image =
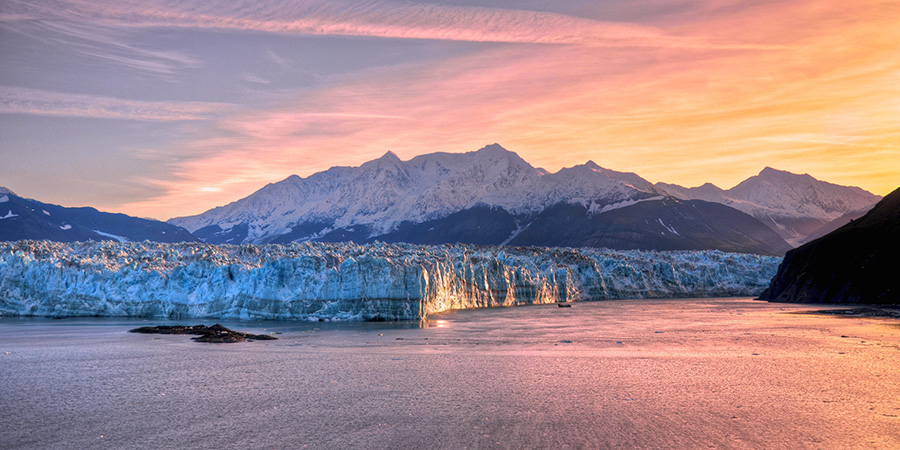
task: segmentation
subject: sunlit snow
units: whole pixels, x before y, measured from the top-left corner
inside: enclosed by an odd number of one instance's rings
[[[119,242],[128,242],[128,238],[121,236],[108,233],[98,230],[91,230],[94,232],[102,236],[111,238]]]

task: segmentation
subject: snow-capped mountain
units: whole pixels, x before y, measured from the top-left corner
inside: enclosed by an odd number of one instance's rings
[[[20,197],[9,189],[0,187],[0,241],[35,240],[43,239],[62,242],[111,240],[120,241],[192,242],[198,240],[185,230],[167,223],[154,220],[131,217],[126,215],[101,212],[93,208],[69,208]]]
[[[538,213],[548,206],[563,202],[580,204],[595,212],[663,196],[652,184],[636,175],[603,169],[592,162],[550,174],[533,167],[514,153],[494,144],[473,152],[457,154],[435,153],[418,156],[405,162],[391,152],[357,167],[336,167],[304,178],[292,176],[280,182],[268,185],[248,197],[196,216],[170,219],[170,223],[186,228],[207,242],[230,243],[252,242],[257,243],[320,239],[332,232],[355,233],[355,240],[371,238],[396,231],[405,225],[445,218],[449,215],[481,205],[501,208],[511,215],[520,218]]]
[[[336,167],[304,178],[293,176],[265,187],[243,199],[196,216],[170,219],[170,223],[186,228],[203,241],[211,243],[283,243],[297,241],[411,242],[424,244],[459,243],[567,246],[603,246],[620,249],[719,250],[779,255],[791,247],[783,237],[798,240],[844,213],[873,205],[879,198],[862,190],[820,182],[807,175],[797,175],[768,168],[726,192],[711,184],[693,188],[651,183],[637,175],[605,169],[592,162],[551,173],[534,167],[515,154],[494,143],[472,153],[428,153],[404,162],[391,152],[357,167]],[[553,217],[549,211],[564,212],[566,220]],[[707,202],[730,207],[720,211]]]
[[[744,212],[760,220],[793,245],[799,244],[809,235],[834,220],[846,214],[861,211],[865,212],[882,198],[857,187],[842,186],[818,180],[807,174],[799,175],[766,167],[758,175],[750,177],[731,189],[723,190],[709,183],[693,188],[685,188],[677,185],[657,183],[656,187],[674,197],[685,199],[694,199],[724,204]]]
[[[292,176],[280,182],[268,185],[248,197],[196,216],[171,219],[170,223],[185,227],[207,241],[216,233],[227,233],[235,227],[247,227],[246,236],[236,236],[231,242],[266,242],[284,234],[310,231],[300,238],[314,238],[324,231],[361,225],[373,225],[372,233],[387,233],[404,221],[419,222],[444,216],[471,206],[490,197],[513,199],[515,193],[539,179],[539,172],[515,154],[493,144],[478,151],[460,154],[436,153],[420,156],[404,162],[391,152],[357,167],[336,167],[304,178]]]

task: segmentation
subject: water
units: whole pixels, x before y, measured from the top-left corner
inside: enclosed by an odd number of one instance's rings
[[[0,319],[0,447],[7,449],[309,448],[313,449],[380,448],[833,448],[900,448],[900,330],[897,321],[794,314],[788,312],[822,307],[762,303],[746,299],[684,299],[577,303],[571,308],[540,306],[461,311],[436,315],[422,329],[414,324],[346,324],[266,322],[223,322],[241,331],[278,333],[279,340],[231,344],[198,344],[183,336],[127,334],[129,328],[165,322],[115,319]]]

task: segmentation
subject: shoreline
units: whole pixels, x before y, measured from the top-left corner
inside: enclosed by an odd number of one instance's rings
[[[845,309],[833,309],[810,311],[798,311],[797,314],[808,314],[827,315],[851,317],[866,318],[887,318],[900,320],[900,305],[870,305],[863,307],[857,307]]]

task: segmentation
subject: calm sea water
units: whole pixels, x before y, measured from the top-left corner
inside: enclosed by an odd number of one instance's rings
[[[109,319],[1,319],[0,329],[0,449],[108,449],[211,448],[229,449],[524,448],[812,448],[817,449],[900,448],[900,328],[897,321],[794,314],[817,307],[765,303],[746,299],[691,299],[578,303],[571,308],[540,306],[451,312],[433,317],[424,329],[412,324],[344,324],[265,322],[223,322],[227,326],[244,331],[278,333],[279,340],[231,344],[198,344],[187,337],[131,334],[128,329],[164,321]]]

